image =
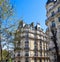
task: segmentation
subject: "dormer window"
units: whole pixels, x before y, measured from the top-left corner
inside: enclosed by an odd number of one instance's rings
[[[52,0],[48,0],[47,3],[48,4],[52,2]]]
[[[40,24],[38,22],[37,25],[35,27],[36,31],[38,29],[40,29]]]
[[[54,3],[58,1],[56,0],[48,0],[47,3],[48,4],[52,2]]]

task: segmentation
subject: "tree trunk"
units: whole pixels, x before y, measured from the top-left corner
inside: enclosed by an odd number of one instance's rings
[[[2,62],[2,51],[1,40],[1,25],[2,23],[1,18],[1,14],[0,17],[0,50],[1,58],[1,62]]]

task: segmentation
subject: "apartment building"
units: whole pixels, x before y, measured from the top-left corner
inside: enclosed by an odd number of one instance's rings
[[[14,58],[14,62],[49,62],[49,54],[47,50],[48,46],[48,38],[47,34],[43,32],[44,31],[40,28],[40,24],[38,22],[36,26],[30,26],[34,24],[33,23],[31,24],[26,24],[22,21],[23,22],[19,25],[18,30],[19,34],[15,36],[17,36],[17,38],[15,42],[15,48],[14,52],[15,56]],[[18,38],[19,36],[19,40]],[[20,25],[21,25],[21,26],[20,27]]]
[[[52,34],[51,31],[51,27],[55,27],[57,30],[57,34],[56,32],[57,36],[56,38],[57,38],[56,42],[57,40],[57,45],[59,49],[59,55],[60,53],[60,0],[47,0],[46,6],[47,14],[46,13],[47,17],[46,23],[47,27],[47,31],[49,38],[50,42],[49,40],[49,45],[50,53],[49,51],[50,55],[50,62],[57,62],[56,59],[56,52],[54,43],[51,39]]]

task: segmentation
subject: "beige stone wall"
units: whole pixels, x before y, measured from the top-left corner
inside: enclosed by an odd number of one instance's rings
[[[21,50],[17,50],[15,51],[15,61],[18,62],[20,60],[20,62],[25,62],[25,58],[26,58],[25,53],[27,53],[25,52],[26,51],[26,49],[24,49],[25,48],[25,41],[28,41],[29,43],[27,43],[29,47],[29,49],[27,49],[27,50],[29,54],[29,56],[27,57],[28,58],[29,62],[34,62],[34,58],[36,58],[37,59],[37,62],[40,62],[40,60],[39,59],[41,59],[42,60],[42,62],[44,62],[44,60],[42,59],[42,57],[44,58],[47,57],[48,58],[47,54],[46,54],[47,52],[44,52],[44,48],[45,50],[48,50],[46,49],[46,45],[47,45],[47,39],[45,38],[46,37],[46,34],[43,31],[38,31],[37,32],[32,30],[31,31],[29,30],[29,32],[28,32],[28,37],[26,37],[26,34],[27,34],[26,31],[24,33],[23,32],[21,36],[25,36],[21,38],[20,44],[21,43],[19,47],[23,48]],[[34,50],[35,48],[34,46],[35,46],[35,41],[37,42],[37,49],[38,49],[36,54],[38,54],[38,56],[35,56],[35,50]],[[20,56],[19,57],[17,56],[18,55],[18,51],[20,52]],[[42,53],[40,53],[42,48]],[[41,45],[40,45],[40,42],[41,42]],[[45,56],[44,56],[44,53],[45,53]],[[48,59],[45,59],[45,60],[48,60]],[[43,55],[41,56],[41,54]],[[18,47],[18,44],[17,44]],[[36,34],[36,33],[38,33]],[[35,38],[35,37],[37,37]],[[42,46],[40,47],[40,46]],[[41,48],[41,47],[43,47]],[[20,58],[18,59],[18,58]],[[45,37],[44,36],[45,36]],[[41,41],[40,41],[41,40]],[[45,45],[45,46],[44,45]]]
[[[60,12],[58,12],[58,7],[60,7],[60,1],[58,2],[54,3],[56,4],[52,3],[51,3],[46,6],[47,12],[47,18],[46,25],[47,25],[49,29],[48,33],[49,32],[48,36],[49,34],[49,38],[51,38],[52,35],[51,30],[52,21],[55,21],[56,26],[57,30],[57,42],[60,49],[60,40],[59,36],[60,36],[59,30],[60,26],[60,21],[59,23],[58,17],[60,17]],[[52,40],[50,39],[49,46],[49,48],[53,48],[55,46]],[[50,51],[50,56],[51,62],[53,62],[54,59],[53,54],[52,52],[56,51],[54,49],[51,53]],[[53,17],[51,17],[53,10],[55,14]],[[49,6],[52,5],[51,7]],[[50,7],[50,11],[49,9]],[[59,25],[59,29],[58,27]]]

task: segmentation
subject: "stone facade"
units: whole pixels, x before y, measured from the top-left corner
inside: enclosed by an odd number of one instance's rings
[[[18,42],[19,41],[15,41],[15,48],[14,53],[15,55],[14,62],[49,62],[49,57],[47,49],[48,47],[48,38],[47,34],[43,32],[43,31],[40,27],[40,26],[39,22],[36,26],[32,27],[31,28],[30,24],[28,25],[24,24],[22,25],[26,25],[25,26],[19,29],[19,28],[17,29],[21,32],[20,35],[20,41]],[[21,31],[21,29],[22,29],[22,30]]]
[[[51,39],[52,34],[51,31],[51,26],[55,26],[57,29],[57,44],[59,48],[59,54],[60,52],[60,0],[48,0],[46,4],[47,15],[46,13],[47,17],[46,23],[47,27],[47,31],[49,38],[50,42],[49,40],[49,49],[51,49],[50,54],[50,58],[51,62],[56,62],[56,52],[54,46],[55,48],[55,46],[52,40]]]

